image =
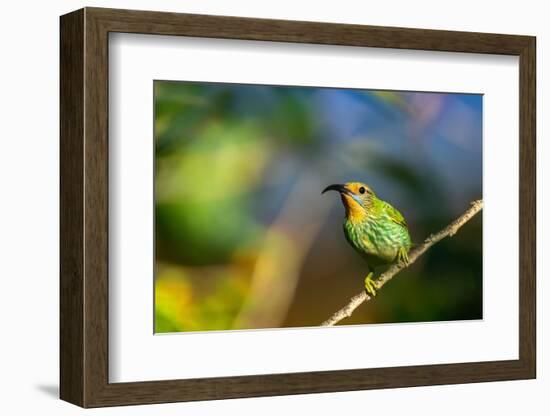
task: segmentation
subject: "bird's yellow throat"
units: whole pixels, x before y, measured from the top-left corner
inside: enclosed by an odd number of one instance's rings
[[[341,195],[344,206],[345,206],[347,219],[354,223],[358,223],[363,221],[366,218],[367,214],[364,208],[356,201],[349,195],[342,193]]]

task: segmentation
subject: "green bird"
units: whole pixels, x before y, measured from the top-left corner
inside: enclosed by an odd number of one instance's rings
[[[365,279],[365,289],[368,295],[375,296],[377,287],[373,278],[374,270],[379,267],[386,266],[399,261],[408,263],[408,253],[412,245],[411,240],[406,222],[402,214],[388,203],[376,197],[375,193],[366,185],[357,181],[344,184],[334,184],[325,188],[322,193],[332,190],[339,192],[345,209],[346,216],[343,227],[345,236],[350,245],[365,258],[369,267],[369,273]]]

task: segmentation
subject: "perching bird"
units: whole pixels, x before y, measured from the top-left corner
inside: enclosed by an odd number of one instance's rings
[[[376,197],[373,191],[366,184],[355,182],[350,183],[330,185],[321,192],[332,190],[339,192],[345,209],[346,217],[344,224],[344,233],[349,244],[365,258],[369,267],[369,273],[365,279],[365,291],[371,296],[375,296],[377,287],[373,277],[373,272],[375,268],[401,261],[408,263],[408,253],[412,245],[407,225],[403,215],[388,203]]]

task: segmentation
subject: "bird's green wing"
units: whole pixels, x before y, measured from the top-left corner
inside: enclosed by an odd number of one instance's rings
[[[384,208],[390,220],[404,227],[404,228],[408,228],[406,221],[400,212],[388,203],[384,202]]]

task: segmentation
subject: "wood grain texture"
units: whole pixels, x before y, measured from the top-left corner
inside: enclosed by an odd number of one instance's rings
[[[535,377],[535,112],[535,38],[526,36],[442,31],[211,16],[107,9],[87,8],[61,17],[61,292],[61,398],[84,407],[90,407],[310,393],[521,379]],[[514,55],[520,56],[520,321],[519,360],[281,374],[127,383],[108,383],[108,56],[108,32],[118,32],[355,46]]]
[[[528,45],[523,49],[520,55],[520,101],[519,105],[520,123],[520,190],[520,217],[519,232],[520,236],[519,281],[519,295],[520,315],[519,319],[520,359],[528,371],[531,378],[536,378],[536,41],[533,37]]]
[[[203,15],[93,8],[86,8],[87,13],[100,22],[105,30],[117,32],[216,38],[323,44],[367,47],[373,47],[496,54],[507,54],[518,55],[529,42],[530,37],[524,36],[436,30],[417,29],[311,22]]]
[[[84,11],[78,11],[61,19],[60,28],[60,152],[60,398],[79,405],[84,405],[83,378],[86,371],[83,360],[84,340],[84,321],[83,306],[84,302],[83,273],[84,238],[83,219],[83,173],[84,165],[83,150],[84,124],[83,103],[84,81],[83,77],[84,59]]]
[[[84,54],[86,65],[84,69],[85,89],[84,93],[85,107],[84,152],[85,165],[84,178],[85,193],[84,202],[84,231],[85,253],[84,259],[85,317],[85,361],[86,367],[85,380],[85,407],[96,401],[108,381],[108,222],[108,59],[108,33],[101,29],[100,22],[85,10],[85,49]]]

